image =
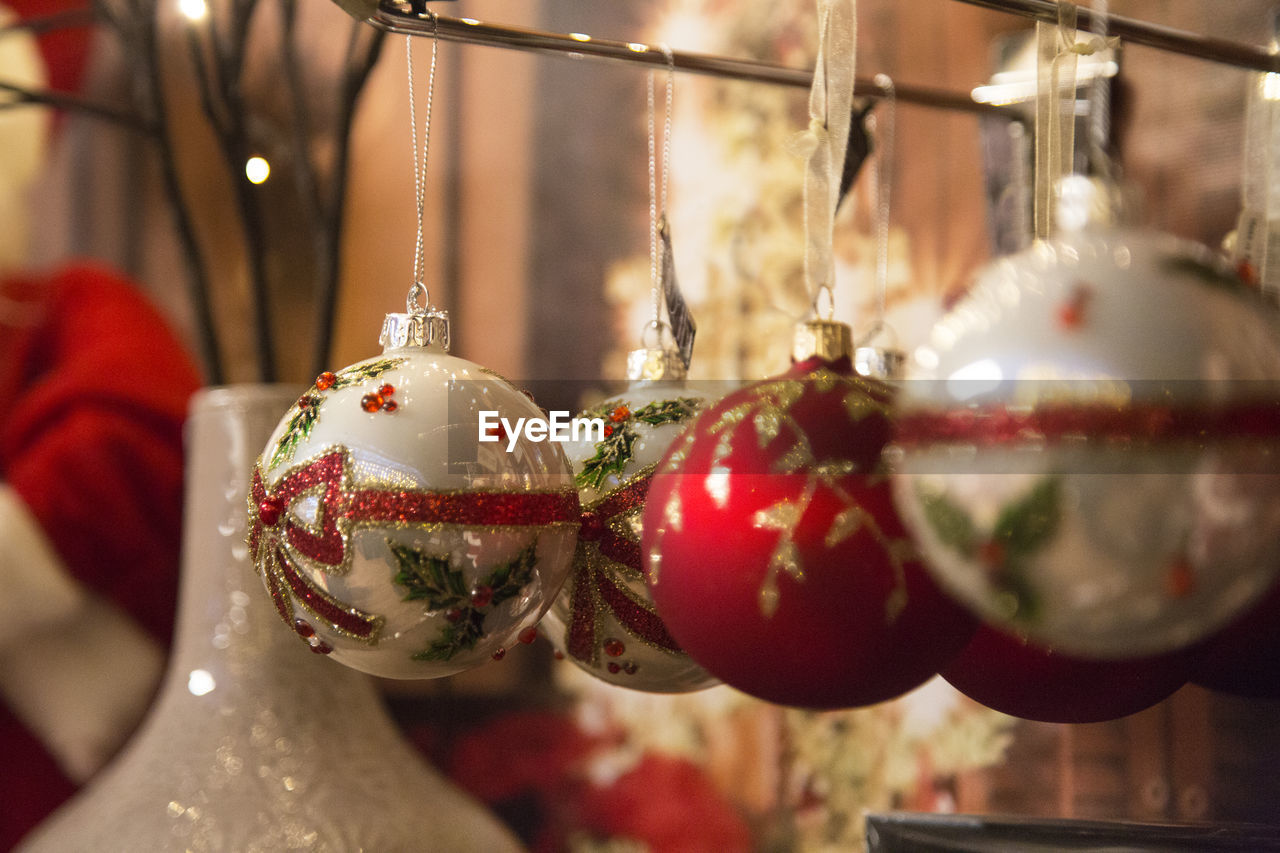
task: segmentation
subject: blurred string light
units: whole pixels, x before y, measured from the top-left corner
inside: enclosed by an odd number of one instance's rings
[[[178,10],[182,16],[191,21],[195,22],[204,20],[208,15],[208,6],[206,0],[178,0]]]
[[[253,156],[248,159],[245,164],[245,174],[247,179],[254,184],[261,184],[267,180],[270,174],[270,165],[266,159],[260,156]],[[202,2],[202,0],[191,0],[194,2]]]

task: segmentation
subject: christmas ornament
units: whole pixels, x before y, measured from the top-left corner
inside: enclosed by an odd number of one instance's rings
[[[641,516],[654,467],[674,439],[707,401],[684,385],[696,327],[678,286],[666,214],[674,69],[670,48],[661,47],[668,61],[662,153],[662,184],[659,192],[654,73],[649,74],[647,95],[650,213],[650,276],[653,317],[643,335],[656,334],[651,344],[629,354],[627,390],[589,409],[580,416],[600,424],[599,433],[566,445],[584,509],[573,573],[542,624],[559,657],[565,657],[585,671],[612,684],[653,692],[670,693],[698,690],[718,683],[680,648],[655,611],[644,580],[640,546]],[[664,303],[669,324],[662,321]]]
[[[1103,190],[1082,178],[1062,183],[1059,236],[987,267],[969,294],[938,322],[910,365],[900,404],[895,490],[898,506],[935,575],[949,590],[988,620],[1066,654],[1105,658],[1148,656],[1188,645],[1226,622],[1269,587],[1280,561],[1280,480],[1268,462],[1280,425],[1280,399],[1270,381],[1280,376],[1280,350],[1273,307],[1243,285],[1207,250],[1158,234],[1110,225],[1105,217],[1114,207]]]
[[[409,314],[389,314],[383,330],[384,354],[318,377],[272,433],[255,470],[249,501],[249,548],[282,619],[316,650],[363,671],[390,678],[427,678],[450,674],[480,664],[509,645],[538,620],[568,573],[578,521],[578,503],[567,461],[556,443],[481,434],[481,416],[543,420],[546,416],[525,395],[485,368],[447,354],[448,326],[443,313],[411,309]]]
[[[926,681],[962,647],[975,627],[970,617],[931,583],[894,511],[880,452],[891,434],[889,385],[853,374],[849,326],[828,321],[810,321],[797,329],[797,363],[786,374],[741,388],[702,413],[666,454],[654,475],[641,525],[647,577],[657,611],[677,641],[708,671],[734,687],[768,701],[815,708],[862,706],[892,698]]]
[[[1280,584],[1276,584],[1265,596],[1227,626],[1197,646],[1191,653],[1191,680],[1199,685],[1216,691],[1254,699],[1280,699],[1280,626]]]
[[[944,679],[969,698],[995,710],[1024,719],[1058,723],[1090,723],[1120,718],[1155,705],[1179,689],[1187,681],[1188,661],[1184,653],[1172,653],[1146,658],[1112,661],[1071,657],[1033,644],[1024,639],[983,624],[966,647],[941,672]]]
[[[547,416],[529,398],[491,371],[450,355],[448,315],[429,306],[422,271],[425,160],[430,123],[430,93],[422,154],[418,159],[411,48],[408,58],[419,232],[406,314],[388,314],[382,331],[383,354],[334,372],[322,373],[271,434],[254,473],[249,500],[249,547],[280,616],[316,651],[366,672],[389,678],[429,678],[452,674],[502,655],[515,640],[527,638],[567,576],[579,526],[579,503],[566,457],[551,436]],[[431,77],[434,81],[436,43],[433,39]]]
[[[570,442],[564,446],[575,471],[583,512],[573,572],[541,625],[558,653],[586,671],[613,684],[653,692],[683,692],[712,686],[718,682],[681,649],[656,613],[643,576],[640,544],[641,518],[654,469],[671,442],[707,403],[683,383],[684,367],[675,349],[643,349],[632,352],[628,370],[632,383],[624,392],[582,413],[579,418],[598,419],[604,423],[601,440]]]

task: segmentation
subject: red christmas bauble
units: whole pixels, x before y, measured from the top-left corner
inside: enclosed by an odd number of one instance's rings
[[[810,360],[797,364],[787,374],[738,389],[704,412],[671,447],[653,477],[642,523],[647,578],[657,611],[681,646],[712,674],[738,689],[771,702],[813,708],[857,707],[890,699],[926,681],[962,647],[975,628],[971,617],[942,593],[929,578],[895,512],[880,454],[890,435],[890,385],[855,376],[847,360]]]
[[[1150,657],[1119,660],[1103,660],[1066,656],[985,624],[979,628],[967,646],[942,671],[943,678],[966,696],[992,709],[1024,719],[1057,723],[1088,723],[1116,719],[1151,707],[1171,695],[1187,681],[1188,656],[1177,652]]]
[[[1192,651],[1191,680],[1198,685],[1220,692],[1255,699],[1280,699],[1280,587],[1278,583],[1262,600],[1229,625]]]

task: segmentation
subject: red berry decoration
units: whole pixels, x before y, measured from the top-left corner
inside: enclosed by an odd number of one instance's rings
[[[743,387],[703,413],[669,449],[653,478],[642,523],[648,584],[659,615],[681,647],[710,673],[738,689],[771,702],[811,708],[861,707],[896,697],[929,679],[964,646],[976,626],[971,617],[932,584],[895,512],[880,454],[891,434],[889,385],[854,375],[849,361],[848,326],[816,321],[802,326],[797,336],[797,364],[784,375]]]
[[[960,692],[989,708],[1024,719],[1056,723],[1090,723],[1120,718],[1151,707],[1171,695],[1187,681],[1189,662],[1186,654],[1175,652],[1152,657],[1111,660],[1090,659],[1063,655],[985,624],[979,628],[967,646],[941,671],[944,678]]]

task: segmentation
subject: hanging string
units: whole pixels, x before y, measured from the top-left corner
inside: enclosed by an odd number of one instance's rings
[[[1046,240],[1052,232],[1054,213],[1053,192],[1059,180],[1074,171],[1076,82],[1078,58],[1115,45],[1118,41],[1095,36],[1083,41],[1078,41],[1076,4],[1062,0],[1058,5],[1058,25],[1037,22],[1037,85],[1035,133],[1035,237]]]
[[[656,105],[655,100],[656,72],[651,70],[648,75],[647,102],[647,116],[650,231],[649,242],[651,293],[653,316],[648,328],[658,332],[658,340],[654,346],[661,346],[663,291],[662,273],[666,259],[666,244],[660,240],[660,232],[667,227],[666,222],[670,164],[674,77],[675,68],[673,52],[668,45],[662,43],[659,47],[667,61],[667,71],[665,89],[665,116],[662,137],[660,189],[657,180],[658,162],[656,135]]]
[[[1091,153],[1095,168],[1102,177],[1109,180],[1115,176],[1110,154],[1111,118],[1111,81],[1108,69],[1104,68],[1095,75],[1091,95],[1090,115]],[[1109,0],[1092,0],[1094,38],[1104,44],[1108,44]]]
[[[1035,174],[1035,237],[1046,240],[1053,231],[1053,196],[1055,185],[1073,168],[1077,53],[1070,50],[1076,43],[1077,6],[1070,2],[1059,2],[1057,26],[1038,21],[1036,28],[1037,42],[1037,74]]]
[[[791,151],[807,159],[805,182],[803,226],[805,235],[804,273],[813,313],[820,316],[820,304],[825,290],[828,316],[833,310],[834,257],[833,248],[834,222],[852,112],[856,42],[856,5],[854,0],[819,0],[819,45],[809,102],[809,127],[793,139]]]
[[[425,184],[433,104],[434,86],[438,55],[438,19],[435,12],[427,10],[433,24],[430,65],[421,150],[419,151],[414,83],[415,77],[413,58],[413,36],[406,34],[406,50],[412,157],[413,161],[417,225],[413,262],[413,280],[407,296],[406,305],[408,313],[414,313],[429,306],[429,293],[424,282],[425,226]]]

